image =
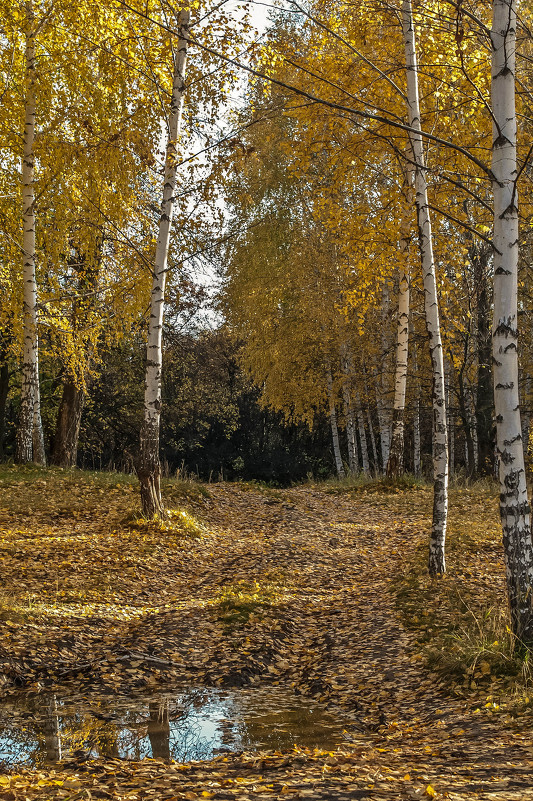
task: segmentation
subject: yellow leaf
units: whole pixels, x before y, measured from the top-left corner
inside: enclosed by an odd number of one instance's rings
[[[202,791],[201,795],[205,798],[210,798],[214,797],[215,793],[207,791]]]
[[[437,796],[437,792],[430,784],[426,787],[425,792],[425,794],[431,798],[435,798]]]
[[[0,785],[5,786],[9,786],[10,784],[10,778],[5,776],[0,776]]]

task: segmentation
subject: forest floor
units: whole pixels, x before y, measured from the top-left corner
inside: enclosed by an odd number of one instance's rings
[[[425,562],[431,505],[430,487],[325,484],[278,490],[251,484],[166,483],[165,497],[172,514],[167,524],[149,524],[135,515],[137,488],[132,476],[7,468],[0,473],[0,684],[5,706],[46,691],[83,698],[130,696],[180,685],[282,687],[323,703],[345,723],[344,743],[333,749],[243,752],[185,764],[72,756],[54,765],[7,769],[0,775],[0,798],[5,799],[226,799],[409,799],[420,798],[533,799],[532,707],[529,696],[529,666],[513,656],[508,629],[495,488],[485,484],[453,488],[451,495],[447,577],[434,581],[426,577]]]

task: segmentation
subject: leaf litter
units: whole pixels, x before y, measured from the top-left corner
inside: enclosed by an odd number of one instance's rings
[[[456,692],[445,676],[427,670],[414,625],[409,626],[398,610],[395,585],[407,559],[426,538],[430,491],[406,492],[389,498],[374,492],[329,493],[314,485],[270,493],[247,485],[210,485],[207,493],[185,492],[169,483],[167,494],[180,513],[163,528],[132,517],[135,483],[123,477],[117,483],[95,476],[48,471],[38,480],[15,469],[4,487],[0,516],[2,561],[0,673],[6,702],[53,693],[104,704],[107,699],[165,692],[174,687],[261,688],[283,689],[322,705],[345,724],[342,745],[331,749],[301,747],[222,754],[208,761],[181,763],[152,758],[143,761],[70,756],[53,766],[30,769],[14,767],[0,777],[1,799],[95,798],[134,799],[257,798],[485,798],[510,799],[533,798],[530,777],[533,760],[529,715],[514,719],[495,713],[496,702],[485,703],[479,688],[469,685]],[[475,567],[481,567],[479,587],[498,576],[481,548]]]

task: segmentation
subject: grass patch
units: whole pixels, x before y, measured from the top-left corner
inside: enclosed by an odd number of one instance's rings
[[[396,479],[392,479],[385,477],[381,477],[371,478],[361,473],[354,476],[347,476],[341,479],[329,479],[319,484],[320,488],[327,494],[339,494],[362,491],[387,494],[410,491],[427,488],[426,482],[422,479],[406,473]]]
[[[406,554],[403,571],[394,582],[397,606],[405,626],[415,633],[422,657],[429,668],[445,680],[457,695],[472,699],[478,705],[481,696],[496,707],[512,711],[522,706],[533,684],[530,657],[516,648],[511,630],[507,602],[496,484],[483,481],[477,483],[451,485],[447,551],[448,573],[443,577],[431,579],[427,573],[427,534],[419,536],[411,552]]]
[[[245,491],[253,491],[261,493],[264,496],[269,499],[280,503],[285,501],[285,496],[282,490],[268,483],[255,480],[251,480],[249,481],[239,481],[238,484],[239,488]]]
[[[149,520],[134,512],[126,516],[122,522],[130,528],[143,533],[157,533],[172,534],[199,538],[205,535],[208,530],[206,526],[199,521],[196,517],[186,510],[172,509],[174,510],[167,510],[167,518],[163,520],[156,518]]]
[[[217,619],[224,624],[228,632],[241,627],[250,621],[251,617],[262,616],[268,608],[272,607],[279,601],[280,593],[279,585],[274,583],[261,583],[257,581],[240,581],[236,584],[224,586],[219,596],[214,601]]]

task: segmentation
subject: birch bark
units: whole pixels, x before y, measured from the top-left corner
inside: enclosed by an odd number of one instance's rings
[[[413,343],[412,354],[413,371],[415,376],[415,403],[413,425],[413,468],[415,477],[420,477],[422,473],[421,460],[421,441],[420,418],[420,384],[418,376],[417,344],[413,334],[413,330],[411,327],[411,338]]]
[[[389,336],[388,318],[390,309],[390,294],[388,284],[384,283],[382,295],[381,315],[382,327],[381,344],[383,357],[382,358],[381,370],[376,369],[376,403],[380,433],[381,461],[383,472],[386,473],[386,466],[388,462],[391,444],[391,417],[388,399],[389,395],[388,381],[389,371],[389,351],[391,347]]]
[[[327,375],[327,386],[329,406],[329,413],[332,436],[333,450],[337,474],[339,478],[344,478],[345,474],[340,447],[335,400],[333,390],[333,382],[331,368],[328,364]]]
[[[342,387],[344,410],[346,422],[346,429],[348,452],[348,461],[350,473],[355,476],[359,471],[359,464],[357,448],[355,422],[353,406],[348,380],[347,374],[344,381],[343,379]],[[344,370],[346,374],[345,366]]]
[[[358,424],[358,429],[360,441],[360,447],[363,471],[364,475],[369,476],[370,474],[370,467],[369,460],[368,445],[365,428],[364,418],[359,394],[357,392],[356,401],[356,412]]]
[[[140,436],[140,455],[136,466],[140,484],[142,512],[147,519],[165,515],[160,488],[159,432],[160,428],[162,360],[162,334],[167,263],[177,170],[177,141],[180,130],[185,84],[184,80],[186,64],[190,14],[187,9],[180,12],[178,47],[175,62],[171,107],[169,117],[163,195],[154,268],[147,345],[144,405],[144,418]]]
[[[35,55],[35,19],[31,2],[26,2],[27,28],[25,50],[26,85],[22,169],[23,256],[23,323],[24,333],[20,419],[17,434],[16,461],[20,463],[34,462],[43,466],[46,462],[40,410],[40,400],[38,352],[37,288],[36,275],[34,163],[35,120],[36,112],[35,89],[36,70]]]
[[[492,0],[492,77],[491,86],[493,117],[493,138],[492,161],[494,203],[494,310],[492,336],[493,340],[493,373],[496,420],[496,444],[500,490],[500,506],[507,585],[513,632],[521,641],[533,642],[533,612],[532,608],[533,554],[519,405],[517,334],[518,223],[516,142],[517,130],[515,96],[516,0]]]
[[[409,334],[410,288],[408,261],[410,242],[410,217],[413,201],[413,170],[409,164],[405,172],[404,195],[405,201],[403,219],[401,225],[399,281],[397,331],[395,382],[391,442],[388,461],[386,465],[386,475],[391,478],[396,478],[403,472],[404,452],[404,421],[407,381]]]
[[[428,205],[424,150],[422,141],[418,85],[418,72],[414,25],[411,0],[402,0],[402,23],[405,46],[409,126],[417,132],[410,135],[414,163],[416,199],[423,277],[425,313],[433,375],[433,392],[434,492],[432,529],[430,536],[428,567],[430,575],[445,573],[445,546],[448,500],[448,448],[443,353],[441,337],[431,225]]]

